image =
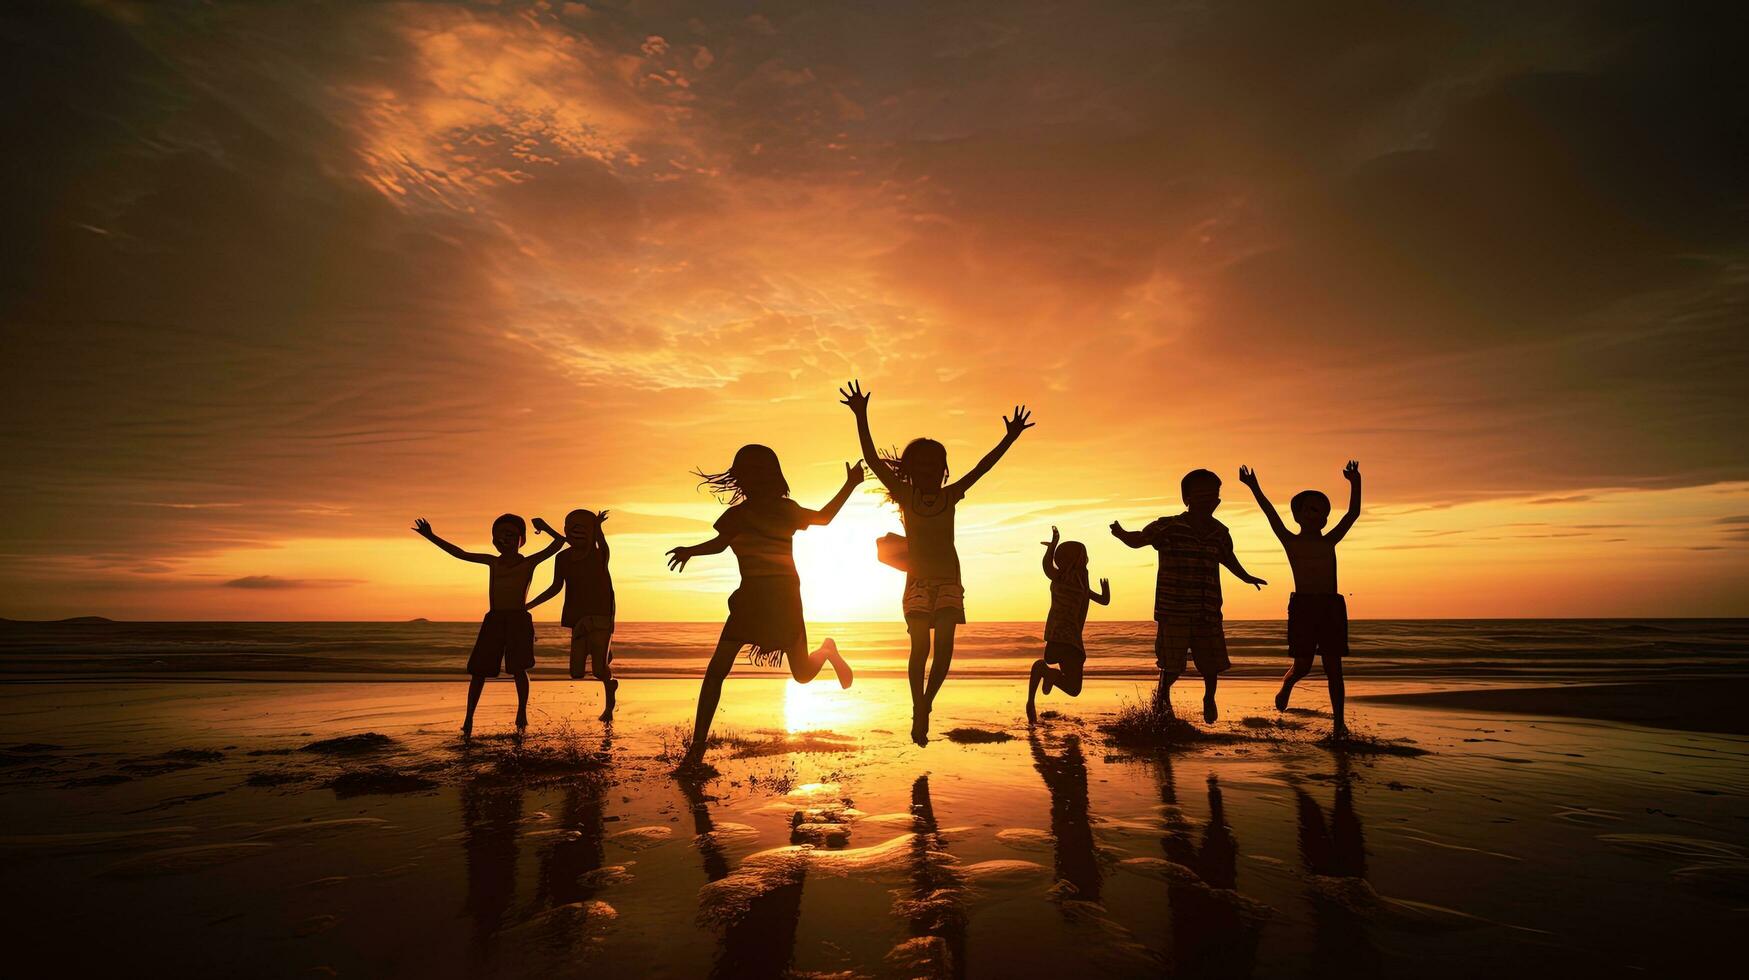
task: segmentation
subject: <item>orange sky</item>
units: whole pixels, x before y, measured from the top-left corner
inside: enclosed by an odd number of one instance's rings
[[[972,619],[1041,618],[1048,602],[1035,545],[1056,522],[1114,582],[1113,619],[1148,616],[1153,554],[1119,548],[1103,528],[1175,512],[1182,472],[1205,465],[1228,480],[1222,510],[1244,563],[1273,584],[1260,594],[1226,580],[1229,617],[1281,617],[1292,581],[1235,468],[1251,463],[1279,503],[1310,486],[1343,503],[1342,461],[1361,459],[1369,507],[1341,552],[1354,617],[1749,615],[1749,467],[1745,467],[1745,176],[1729,150],[1744,110],[1700,98],[1735,55],[1704,17],[1651,25],[1582,9],[1422,12],[1392,4],[1197,10],[1114,4],[724,9],[712,4],[342,5],[314,10],[95,3],[11,13],[8,59],[27,80],[1,192],[20,264],[6,270],[0,616],[234,619],[470,619],[484,609],[483,573],[444,557],[405,529],[417,515],[463,546],[484,548],[492,516],[609,507],[622,619],[718,619],[735,576],[728,555],[671,575],[661,553],[704,538],[718,509],[687,470],[722,467],[744,441],[775,447],[803,504],[823,503],[855,449],[854,425],[833,390],[853,376],[872,390],[876,439],[941,438],[962,473],[1001,435],[1000,414],[1026,401],[1039,422],[963,505],[960,539]],[[836,525],[797,538],[811,618],[897,618],[900,576],[873,562],[872,539],[897,525],[874,494],[858,494]]]

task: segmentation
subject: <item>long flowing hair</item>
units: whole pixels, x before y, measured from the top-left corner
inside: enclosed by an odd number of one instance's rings
[[[701,480],[698,486],[706,488],[720,501],[732,506],[749,498],[748,489],[774,488],[778,497],[788,497],[790,490],[776,453],[768,447],[760,444],[747,444],[737,451],[729,468],[720,472],[707,472],[697,467],[691,472]]]

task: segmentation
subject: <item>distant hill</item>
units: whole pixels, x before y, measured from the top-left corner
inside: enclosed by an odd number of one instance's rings
[[[67,618],[55,621],[57,622],[71,624],[109,624],[117,622],[106,617],[98,616],[82,616]]]
[[[428,619],[423,617],[416,617],[407,621],[409,623],[427,623],[432,622]]]

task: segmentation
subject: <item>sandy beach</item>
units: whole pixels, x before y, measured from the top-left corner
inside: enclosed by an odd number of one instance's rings
[[[1091,682],[1081,699],[1045,699],[1046,718],[1029,731],[1014,683],[962,680],[946,686],[929,747],[910,745],[905,684],[874,678],[849,691],[753,678],[730,680],[710,757],[716,778],[675,780],[671,761],[697,685],[684,679],[628,682],[615,723],[598,723],[598,685],[540,682],[527,739],[512,739],[509,684],[488,687],[475,740],[457,738],[462,683],[25,683],[0,686],[0,868],[21,975],[143,969],[152,974],[351,975],[1002,976],[1059,971],[1113,975],[1617,975],[1706,962],[1740,929],[1748,899],[1749,739],[1510,710],[1481,710],[1439,696],[1354,701],[1355,744],[1331,747],[1316,683],[1292,714],[1275,714],[1266,682],[1223,684],[1224,718],[1197,741],[1135,747],[1103,727],[1147,688],[1135,681]]]

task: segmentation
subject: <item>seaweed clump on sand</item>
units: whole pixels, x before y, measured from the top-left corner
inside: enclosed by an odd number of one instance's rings
[[[373,766],[367,768],[342,772],[326,784],[340,799],[364,795],[382,795],[418,792],[436,788],[438,783],[426,777],[385,766]]]
[[[394,745],[394,739],[374,731],[313,741],[304,745],[298,751],[330,755],[359,755],[384,750]]]
[[[1167,711],[1156,710],[1151,704],[1126,704],[1111,722],[1100,725],[1099,729],[1112,745],[1131,748],[1153,748],[1244,741],[1247,737],[1234,733],[1205,731]]]
[[[1381,755],[1403,757],[1417,757],[1431,754],[1429,750],[1416,747],[1407,739],[1382,739],[1374,736],[1349,733],[1342,736],[1331,735],[1317,743],[1333,751],[1355,755]]]
[[[963,727],[959,727],[943,732],[945,738],[958,744],[985,744],[1006,742],[1013,740],[1014,736],[1005,731]]]

